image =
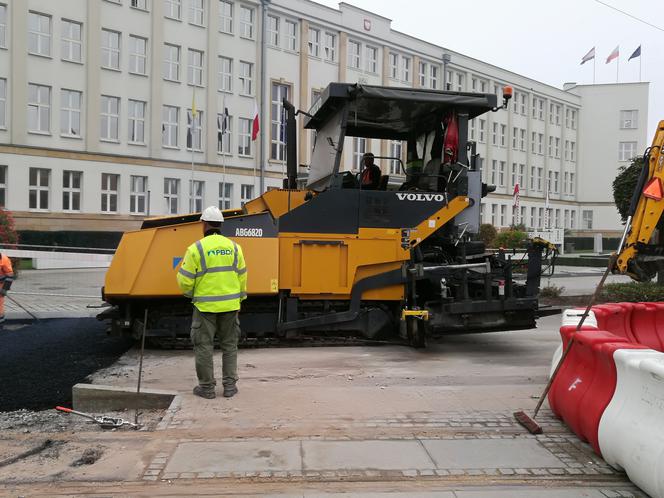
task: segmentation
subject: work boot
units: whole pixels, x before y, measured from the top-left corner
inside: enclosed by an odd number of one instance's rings
[[[207,399],[213,399],[217,396],[213,387],[203,387],[199,385],[200,386],[196,386],[193,390],[193,394],[200,397]]]
[[[233,397],[234,395],[238,393],[238,389],[235,383],[231,384],[224,385],[223,396],[227,398]]]

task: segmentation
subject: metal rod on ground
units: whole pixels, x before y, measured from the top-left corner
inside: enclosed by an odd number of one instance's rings
[[[36,315],[35,315],[17,301],[10,296],[9,295],[5,295],[6,298],[17,306],[22,310],[28,314],[33,320],[38,321],[40,321],[39,320]]]
[[[139,369],[137,385],[137,394],[140,394],[143,364],[144,350],[146,332],[148,315],[148,308],[146,308],[144,314],[144,320],[142,332],[141,345],[139,364]],[[135,414],[135,424],[138,424],[138,418],[139,412],[137,408]]]
[[[593,305],[600,294],[607,277],[615,265],[617,258],[617,253],[613,253],[609,259],[607,267],[595,291],[592,295],[586,308],[580,319],[575,331],[570,338],[551,376],[540,397],[531,418],[524,411],[520,411],[513,414],[518,423],[528,430],[531,434],[538,434],[542,433],[542,428],[535,420],[544,401],[560,369],[572,347],[576,335],[583,325]]]

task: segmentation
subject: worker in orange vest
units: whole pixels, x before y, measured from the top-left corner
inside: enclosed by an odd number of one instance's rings
[[[0,323],[4,322],[5,318],[4,309],[4,299],[14,280],[14,274],[10,258],[4,254],[0,254]]]

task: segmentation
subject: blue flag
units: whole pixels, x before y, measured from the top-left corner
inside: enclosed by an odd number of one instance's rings
[[[634,58],[636,58],[641,56],[641,46],[639,46],[632,54],[628,59],[628,61]]]

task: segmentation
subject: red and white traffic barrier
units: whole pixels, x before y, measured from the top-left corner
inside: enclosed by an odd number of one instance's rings
[[[583,440],[588,442],[611,466],[624,470],[632,481],[653,497],[664,497],[664,303],[615,303],[595,306],[579,332],[575,331],[584,310],[567,310],[563,315],[560,332],[562,343],[553,356],[551,374],[572,335],[575,341],[551,388],[548,399],[552,410]]]

